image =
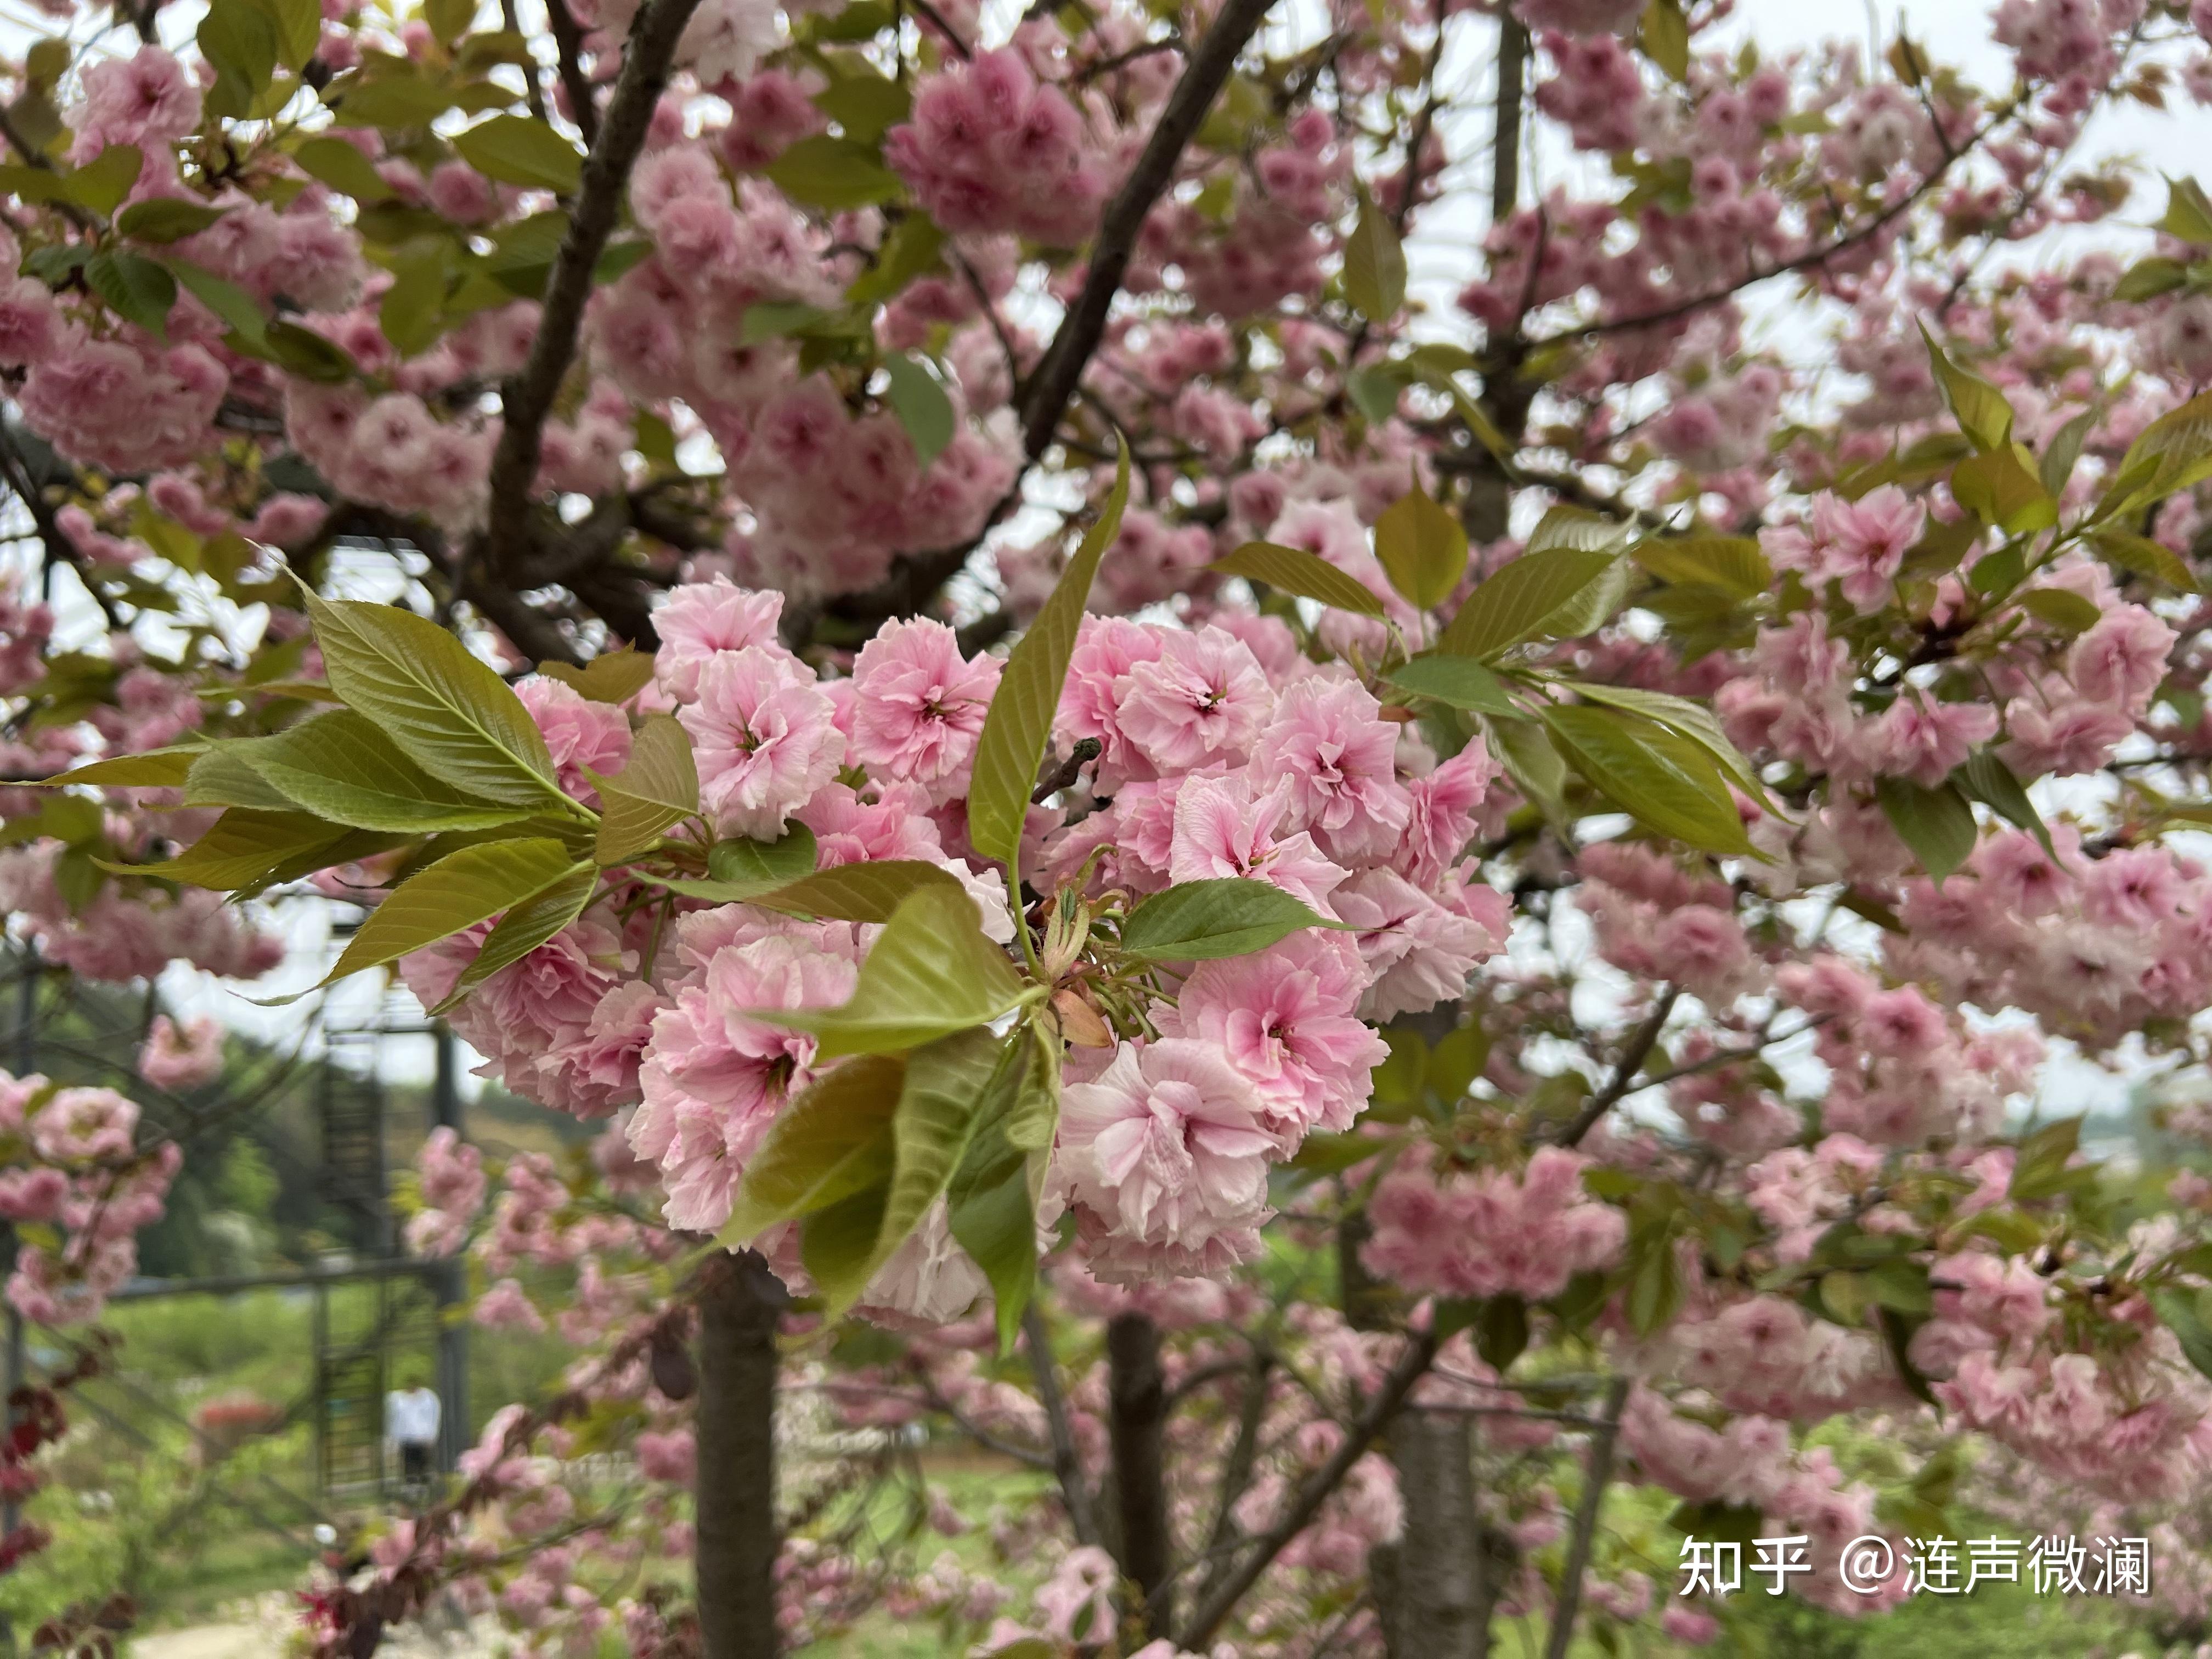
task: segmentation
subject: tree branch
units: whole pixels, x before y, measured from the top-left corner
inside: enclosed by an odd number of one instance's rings
[[[582,33],[563,0],[546,0],[549,27],[556,45],[560,78],[571,106],[569,114],[590,149],[597,143],[598,118],[592,88],[581,66]]]
[[[1205,118],[1247,42],[1256,31],[1273,0],[1229,0],[1199,45],[1129,177],[1108,208],[1091,251],[1084,289],[1063,319],[1023,402],[1026,453],[1033,460],[1044,453],[1098,343],[1144,221],[1171,179],[1184,149]]]
[[[111,630],[120,631],[127,626],[114,602],[93,579],[91,562],[61,526],[10,435],[0,428],[0,480],[22,501],[32,519],[45,548],[47,563],[66,563],[77,575],[81,585],[99,605]]]
[[[1583,1584],[1592,1554],[1595,1531],[1607,1486],[1610,1483],[1620,1419],[1630,1385],[1628,1377],[1616,1378],[1608,1389],[1600,1423],[1593,1433],[1583,1488],[1577,1504],[1570,1545],[1547,1645],[1547,1659],[1567,1659]]]
[[[1287,1510],[1272,1528],[1246,1541],[1257,1547],[1203,1597],[1174,1643],[1179,1649],[1203,1650],[1231,1612],[1289,1542],[1301,1532],[1405,1401],[1406,1396],[1434,1360],[1438,1345],[1432,1331],[1410,1334],[1407,1347],[1373,1398],[1347,1429],[1333,1455],[1302,1484]]]
[[[631,25],[611,100],[586,161],[569,228],[562,239],[545,292],[537,337],[523,370],[502,387],[503,426],[490,471],[488,546],[494,572],[503,575],[520,570],[533,541],[533,489],[540,459],[543,427],[575,354],[583,311],[592,288],[594,269],[617,222],[623,190],[646,137],[678,42],[700,0],[647,0]]]
[[[1570,1147],[1575,1146],[1605,1115],[1629,1092],[1635,1076],[1650,1054],[1680,994],[1679,988],[1668,986],[1644,1022],[1632,1034],[1617,1061],[1611,1079],[1587,1103],[1560,1133],[1558,1144]]]
[[[1065,1401],[1056,1374],[1049,1336],[1040,1311],[1033,1300],[1023,1316],[1023,1328],[1041,1403],[1048,1421],[1053,1449],[1052,1466],[1060,1486],[1075,1537],[1079,1544],[1097,1546],[1099,1535]]]

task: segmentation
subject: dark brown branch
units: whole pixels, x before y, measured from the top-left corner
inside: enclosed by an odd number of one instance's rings
[[[0,134],[24,164],[39,170],[51,172],[56,170],[52,159],[30,143],[24,137],[4,106],[0,106]],[[53,204],[77,228],[89,232],[97,229],[96,222],[88,211],[73,202],[61,201]]]
[[[1252,1547],[1238,1565],[1206,1594],[1175,1640],[1177,1647],[1195,1651],[1205,1650],[1226,1619],[1288,1543],[1301,1532],[1402,1405],[1408,1393],[1433,1362],[1438,1344],[1432,1332],[1419,1332],[1408,1337],[1407,1345],[1378,1391],[1346,1430],[1333,1455],[1301,1485],[1289,1506],[1273,1527],[1246,1541]]]
[[[696,1575],[700,1631],[707,1659],[773,1659],[781,1649],[774,1577],[779,1543],[775,1504],[775,1423],[779,1315],[788,1297],[757,1252],[722,1257],[701,1283],[699,1305]]]
[[[1228,0],[1199,46],[1130,175],[1107,210],[1091,254],[1084,289],[1062,321],[1023,401],[1026,453],[1032,460],[1043,454],[1104,331],[1106,321],[1144,222],[1172,178],[1184,150],[1210,110],[1242,52],[1270,8],[1273,0]]]
[[[592,87],[581,65],[582,33],[563,0],[546,0],[549,27],[556,45],[559,74],[571,106],[569,113],[589,149],[597,143],[598,117]]]
[[[77,575],[81,584],[100,607],[111,630],[122,630],[127,625],[113,601],[94,579],[91,562],[62,526],[12,439],[0,428],[0,480],[21,499],[30,514],[45,549],[47,564],[67,564]]]
[[[543,427],[574,357],[584,308],[592,291],[595,268],[617,222],[623,194],[667,79],[675,49],[700,0],[647,0],[631,25],[612,98],[585,162],[570,224],[562,241],[545,292],[538,328],[527,362],[502,388],[503,426],[490,471],[488,545],[493,574],[502,576],[522,568],[534,538],[533,487],[540,460]]]
[[[547,120],[547,115],[538,66],[533,60],[525,71],[526,100],[532,116],[539,121]],[[507,31],[520,37],[522,33],[517,0],[501,0],[503,23]]]
[[[1579,1113],[1561,1131],[1558,1144],[1571,1147],[1576,1146],[1604,1115],[1630,1091],[1635,1077],[1651,1053],[1680,994],[1678,988],[1669,985],[1645,1019],[1631,1036],[1616,1064],[1610,1081],[1588,1101]]]
[[[1065,1401],[1060,1387],[1049,1335],[1041,1312],[1033,1301],[1023,1316],[1023,1329],[1041,1404],[1048,1421],[1053,1450],[1053,1466],[1070,1519],[1071,1528],[1079,1544],[1097,1546],[1099,1535]]]
[[[1158,1327],[1147,1314],[1129,1311],[1114,1316],[1108,1324],[1109,1424],[1115,1504],[1117,1555],[1123,1574],[1135,1583],[1143,1597],[1142,1619],[1147,1637],[1160,1636],[1173,1620],[1170,1570],[1170,1539],[1164,1455],[1167,1407]]]
[[[1599,1425],[1594,1429],[1583,1487],[1577,1508],[1568,1555],[1556,1600],[1547,1649],[1547,1659],[1567,1659],[1583,1584],[1592,1554],[1595,1531],[1606,1490],[1611,1480],[1620,1419],[1629,1389],[1628,1378],[1617,1378],[1609,1388]]]
[[[1510,218],[1516,207],[1520,164],[1520,134],[1528,38],[1525,28],[1510,15],[1501,10],[1497,64],[1498,80],[1492,142],[1492,223],[1498,226]]]
[[[907,0],[919,18],[942,37],[963,62],[973,61],[973,49],[929,0]]]

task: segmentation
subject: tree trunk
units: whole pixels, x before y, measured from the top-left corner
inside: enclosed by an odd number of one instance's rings
[[[1168,1588],[1171,1548],[1163,1461],[1166,1404],[1158,1328],[1147,1315],[1124,1312],[1109,1321],[1107,1335],[1109,1381],[1109,1436],[1114,1467],[1117,1544],[1121,1567],[1145,1595],[1144,1625],[1148,1635],[1158,1635],[1172,1626],[1172,1604]]]
[[[1487,1652],[1487,1603],[1479,1553],[1481,1528],[1472,1471],[1471,1419],[1463,1413],[1428,1412],[1414,1408],[1402,1412],[1389,1428],[1389,1449],[1404,1510],[1404,1529],[1374,1588],[1383,1619],[1387,1650],[1393,1659],[1479,1659]]]
[[[775,1659],[780,1647],[775,1593],[775,1569],[779,1547],[775,1454],[779,1315],[788,1297],[760,1256],[750,1250],[730,1255],[709,1269],[700,1297],[698,1407],[696,1413],[696,1576],[698,1613],[705,1659]]]

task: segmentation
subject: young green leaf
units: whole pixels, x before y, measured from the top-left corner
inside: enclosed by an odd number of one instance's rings
[[[453,135],[453,143],[465,161],[486,178],[523,187],[544,189],[565,195],[574,193],[580,185],[582,158],[573,144],[543,120],[515,114],[499,114]]]
[[[800,139],[783,149],[764,170],[768,179],[786,196],[805,204],[837,210],[860,208],[893,201],[905,191],[902,179],[884,164],[876,148],[849,138],[818,134]]]
[[[1737,808],[1717,763],[1705,748],[1653,721],[1613,708],[1583,704],[1549,708],[1543,716],[1545,725],[1571,765],[1616,805],[1663,836],[1710,853],[1752,854]]]
[[[33,787],[56,787],[82,784],[115,787],[173,787],[181,786],[193,764],[206,750],[203,746],[174,746],[134,755],[114,757],[88,763],[47,779],[34,781]]]
[[[442,1002],[427,1012],[437,1017],[458,1005],[475,987],[541,946],[576,921],[597,893],[599,872],[593,865],[580,862],[555,881],[505,912]]]
[[[2058,504],[2046,489],[2020,446],[2011,443],[1969,457],[1956,465],[1950,479],[1952,493],[1960,505],[2008,535],[2020,535],[2050,527],[2058,521]]]
[[[732,1213],[718,1238],[726,1248],[738,1248],[772,1227],[828,1207],[855,1194],[889,1182],[895,1161],[890,1127],[903,1087],[905,1061],[895,1055],[859,1055],[823,1073],[779,1114],[747,1164]]]
[[[272,737],[231,744],[242,760],[290,802],[336,824],[408,833],[486,828],[512,822],[525,814],[517,805],[479,799],[434,777],[411,760],[374,721],[347,708],[322,714]]]
[[[698,780],[690,738],[678,720],[665,713],[648,714],[634,734],[629,761],[622,772],[610,778],[589,774],[601,798],[601,818],[595,852],[599,865],[607,866],[625,862],[656,844],[663,830],[698,811]]]
[[[1244,878],[1223,878],[1176,884],[1141,902],[1128,915],[1121,928],[1121,945],[1123,953],[1142,961],[1207,960],[1249,954],[1264,950],[1295,931],[1328,924],[1301,900],[1267,882]]]
[[[1564,630],[1556,623],[1576,617],[1577,604],[1615,569],[1620,556],[1608,550],[1559,547],[1543,552],[1528,551],[1476,586],[1440,637],[1436,648],[1449,655],[1492,658],[1511,647]]]
[[[1009,1135],[1009,1126],[1020,1119],[1053,1111],[1052,1081],[1058,1073],[1059,1056],[1031,1028],[1025,1040],[1026,1054],[1019,1086],[1007,1100],[1005,1112],[979,1117],[964,1156],[946,1189],[949,1228],[955,1240],[984,1273],[992,1287],[1000,1352],[1010,1352],[1034,1289],[1036,1275],[1036,1182],[1042,1176],[1042,1159]]]
[[[504,804],[542,805],[549,797],[562,800],[544,740],[524,705],[501,678],[442,628],[403,610],[358,601],[326,601],[302,588],[331,684],[349,707],[380,726],[410,758],[434,776],[471,796]]]
[[[715,881],[735,884],[768,884],[768,891],[789,886],[814,873],[817,857],[817,840],[812,831],[804,823],[787,820],[782,835],[772,842],[738,836],[718,841],[708,851],[708,874]],[[888,905],[878,921],[886,920],[892,905]]]
[[[1905,778],[1882,777],[1876,781],[1876,799],[1900,839],[1911,849],[1938,887],[1972,854],[1976,842],[1976,827],[1972,808],[1957,787],[1948,782],[1931,790]]]
[[[830,1010],[763,1009],[752,1015],[766,1023],[812,1031],[823,1060],[854,1054],[901,1052],[994,1020],[1032,998],[1000,947],[983,934],[975,902],[963,890],[932,884],[915,890],[899,905],[862,963],[853,995],[844,1006]]]
[[[124,209],[116,221],[118,233],[137,240],[167,245],[208,228],[231,210],[194,201],[169,198],[155,198],[136,203]]]
[[[1632,556],[1641,568],[1670,585],[1713,586],[1740,599],[1757,598],[1773,586],[1771,568],[1755,538],[1700,532],[1685,536],[1641,540],[1632,549]]]
[[[1430,610],[1449,596],[1465,571],[1468,549],[1468,535],[1457,518],[1418,485],[1383,511],[1375,527],[1375,553],[1393,587],[1417,609]]]
[[[357,146],[333,137],[309,137],[300,144],[293,157],[304,172],[329,186],[364,204],[383,201],[394,193],[362,150]]]
[[[94,159],[64,177],[61,187],[68,198],[99,215],[112,215],[127,198],[138,179],[143,166],[143,154],[137,146],[111,144],[103,149]]]
[[[246,754],[254,739],[219,744],[204,752],[192,766],[184,785],[182,801],[188,807],[239,807],[279,812],[291,812],[306,805],[290,799],[263,776],[250,763]]]
[[[617,705],[625,704],[653,679],[654,659],[651,653],[642,653],[625,645],[617,650],[601,653],[580,668],[552,659],[538,665],[539,673],[562,681],[588,700]]]
[[[1626,709],[1662,725],[1704,749],[1719,764],[1723,773],[1747,793],[1761,801],[1767,799],[1765,787],[1749,761],[1735,748],[1708,708],[1683,697],[1638,688],[1575,682],[1568,686],[1585,701]]]
[[[800,1224],[801,1261],[831,1308],[847,1309],[858,1300],[880,1264],[874,1254],[888,1195],[888,1184],[868,1187],[806,1215]]]
[[[1100,561],[1117,536],[1129,489],[1129,455],[1125,443],[1120,452],[1115,483],[1103,510],[1036,618],[1017,643],[1000,678],[976,750],[967,806],[970,842],[982,856],[1016,868],[1028,809],[1059,702],[1090,589]]]
[[[357,972],[382,966],[511,909],[573,872],[574,862],[561,842],[547,836],[494,841],[463,848],[443,857],[406,880],[371,912],[322,983],[328,985]]]
[[[884,357],[881,366],[887,377],[886,398],[906,433],[914,451],[916,470],[925,473],[956,436],[957,424],[953,405],[939,381],[910,353],[894,353]]]
[[[916,1048],[907,1058],[904,1082],[890,1127],[896,1158],[873,1255],[878,1266],[890,1256],[921,1223],[959,1168],[979,1122],[1006,1116],[1019,1091],[1032,1047],[1026,1030],[1020,1027],[1003,1036],[978,1027]]]
[[[332,846],[345,834],[344,830],[304,813],[234,809],[224,812],[191,848],[168,861],[146,865],[125,865],[101,860],[100,867],[123,874],[147,874],[218,890],[230,890],[255,885],[292,860]]]
[[[1361,582],[1309,550],[1263,542],[1249,542],[1208,566],[1209,570],[1265,583],[1282,592],[1354,613],[1379,617],[1385,614],[1384,604]]]
[[[2014,420],[2013,410],[2002,393],[1992,384],[1955,364],[1935,341],[1923,323],[1920,328],[1942,394],[1960,428],[1980,452],[1987,453],[2005,448],[2010,442]]]
[[[1384,677],[1387,683],[1406,691],[1468,711],[1515,717],[1523,712],[1510,697],[1498,675],[1472,658],[1432,653],[1416,657],[1389,672]]]
[[[1394,319],[1406,301],[1407,260],[1395,228],[1362,185],[1358,191],[1358,211],[1353,231],[1345,245],[1343,277],[1346,296],[1358,312],[1374,324],[1386,324]]]
[[[85,264],[83,275],[88,286],[118,315],[165,342],[167,319],[177,300],[177,286],[169,271],[159,264],[134,253],[119,251],[96,254]]]
[[[2088,539],[2094,549],[2108,563],[2187,593],[2202,592],[2202,586],[2182,556],[2159,542],[2116,526],[2106,526],[2091,532]]]

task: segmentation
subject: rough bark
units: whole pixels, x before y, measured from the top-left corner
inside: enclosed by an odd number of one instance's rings
[[[699,1298],[695,1572],[704,1659],[774,1659],[780,1650],[773,1582],[778,1547],[775,1446],[778,1319],[787,1295],[757,1252],[728,1255],[710,1271]]]
[[[1407,1410],[1389,1428],[1389,1447],[1406,1516],[1401,1536],[1376,1591],[1390,1659],[1479,1659],[1486,1650],[1487,1603],[1476,1545],[1480,1530],[1473,1470],[1472,1419],[1463,1413]],[[1393,1581],[1389,1601],[1383,1598],[1383,1576]]]
[[[1144,1595],[1143,1620],[1148,1635],[1159,1635],[1172,1625],[1171,1599],[1169,1594],[1171,1547],[1163,1452],[1167,1407],[1158,1328],[1148,1315],[1125,1312],[1109,1321],[1107,1333],[1109,1388],[1109,1430],[1116,1518],[1115,1540],[1120,1566]]]

